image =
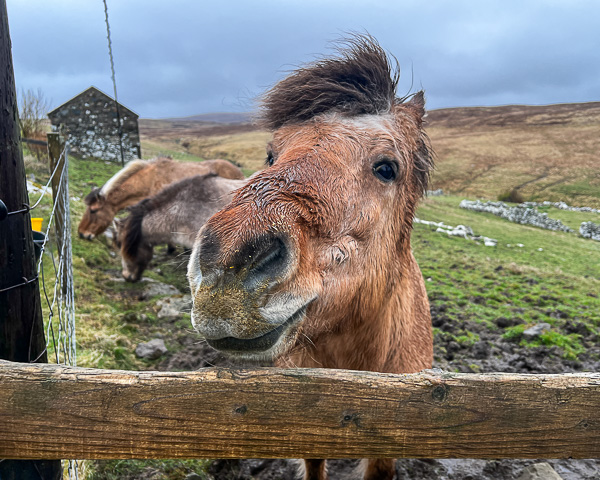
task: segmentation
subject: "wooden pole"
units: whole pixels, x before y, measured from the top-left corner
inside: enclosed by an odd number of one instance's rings
[[[0,222],[0,358],[19,362],[47,361],[41,307],[30,218],[26,207],[29,203],[21,146],[20,131],[7,12],[5,0],[0,0],[0,65],[4,65],[0,74],[0,198],[5,204],[10,215]],[[0,461],[0,476],[1,480],[24,479],[59,479],[61,472],[59,461],[6,461]]]
[[[600,373],[552,375],[500,374],[462,374],[434,371],[403,375],[323,369],[204,369],[193,373],[113,371],[51,365],[22,365],[0,361],[0,453],[13,458],[88,458],[92,459],[157,458],[577,458],[600,458]]]
[[[50,173],[56,171],[51,181],[53,196],[53,202],[56,207],[54,221],[54,230],[56,234],[56,243],[57,251],[60,255],[63,250],[64,241],[63,236],[65,233],[66,223],[65,214],[65,197],[61,192],[61,188],[63,192],[66,187],[64,180],[61,185],[61,180],[65,164],[65,156],[63,152],[65,145],[58,133],[47,133],[49,165]],[[63,268],[61,282],[63,294],[66,292],[68,276],[67,268]],[[65,234],[70,235],[70,231]]]

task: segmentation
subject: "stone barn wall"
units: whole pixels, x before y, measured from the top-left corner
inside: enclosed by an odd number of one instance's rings
[[[86,90],[48,114],[51,122],[53,131],[59,132],[67,138],[73,151],[84,158],[93,157],[113,161],[121,161],[119,141],[117,114],[114,99],[92,86]],[[122,140],[124,157],[126,161],[141,157],[141,153],[138,124],[138,115],[119,103],[119,108],[123,133]]]

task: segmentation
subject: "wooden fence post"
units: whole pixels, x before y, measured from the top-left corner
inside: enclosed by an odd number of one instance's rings
[[[63,152],[65,145],[58,133],[48,133],[47,135],[49,162],[50,173],[56,171],[51,181],[53,196],[53,202],[56,207],[54,221],[54,227],[56,234],[56,245],[58,254],[62,257],[63,245],[63,237],[66,226],[65,211],[65,196],[61,194],[61,189],[64,190],[66,185],[61,185],[61,180],[65,164],[65,156]],[[66,293],[68,272],[64,267],[61,282],[63,293]],[[68,236],[72,232],[66,232]]]
[[[0,222],[0,358],[20,362],[47,361],[40,299],[30,219],[27,208],[28,198],[21,146],[20,131],[7,12],[5,0],[0,0],[0,65],[5,65],[0,76],[0,197],[7,207],[8,216]],[[62,473],[60,461],[32,461],[2,460],[0,464],[0,480],[59,479]]]

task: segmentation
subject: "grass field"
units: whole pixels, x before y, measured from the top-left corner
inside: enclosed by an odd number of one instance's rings
[[[496,238],[499,244],[492,248],[470,241],[436,233],[428,226],[416,223],[413,236],[413,247],[423,273],[432,303],[445,304],[449,314],[454,312],[490,325],[499,316],[520,316],[520,326],[542,321],[560,326],[552,314],[558,309],[587,322],[595,329],[600,319],[600,300],[593,296],[600,291],[600,260],[600,243],[584,239],[573,233],[553,232],[511,223],[489,214],[466,211],[457,206],[463,197],[442,196],[425,199],[418,211],[419,218],[454,225],[462,224],[470,226],[476,234]],[[77,222],[84,210],[84,204],[80,199],[94,186],[102,185],[120,167],[100,161],[80,160],[72,157],[70,173],[73,219],[73,252],[77,298],[77,307],[79,360],[81,365],[108,368],[150,368],[154,363],[137,359],[133,353],[136,343],[158,335],[166,337],[169,348],[177,350],[177,341],[170,345],[168,340],[171,335],[157,319],[155,307],[137,299],[146,285],[124,283],[120,277],[120,258],[106,243],[81,240],[76,235]],[[173,285],[183,292],[187,289],[185,275],[186,257],[168,257],[159,247],[156,258],[145,277]],[[600,215],[565,211],[548,207],[547,213],[576,229],[581,221],[600,221]],[[189,332],[189,317],[185,314],[175,327],[185,334]],[[43,203],[41,208],[47,213],[50,206]]]
[[[477,235],[484,235],[498,240],[497,247],[486,247],[482,244],[434,232],[430,226],[415,224],[413,236],[413,248],[425,279],[430,301],[434,309],[442,309],[451,321],[480,323],[493,330],[497,329],[497,320],[503,316],[515,324],[503,333],[507,337],[517,337],[527,327],[544,321],[554,327],[530,346],[542,344],[559,346],[564,356],[574,359],[585,350],[578,335],[564,332],[566,321],[582,322],[593,332],[600,333],[600,243],[581,238],[572,233],[554,232],[512,223],[489,214],[471,212],[457,207],[462,197],[433,197],[424,201],[418,211],[419,218],[454,225],[469,225]],[[600,220],[600,215],[560,211],[566,223],[574,225],[581,220]],[[467,331],[458,332],[459,342],[475,342],[478,338]],[[435,334],[444,335],[438,328]]]

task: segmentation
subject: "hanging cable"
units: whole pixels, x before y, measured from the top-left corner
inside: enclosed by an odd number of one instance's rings
[[[113,56],[112,49],[112,44],[110,34],[110,28],[108,14],[108,10],[106,0],[103,0],[105,13],[105,18],[107,31],[107,35],[109,55],[110,61],[115,103],[118,127],[119,142],[122,166],[125,166],[124,158],[123,141],[122,143],[123,132],[121,123],[119,103],[118,102],[117,89],[115,73]]]

